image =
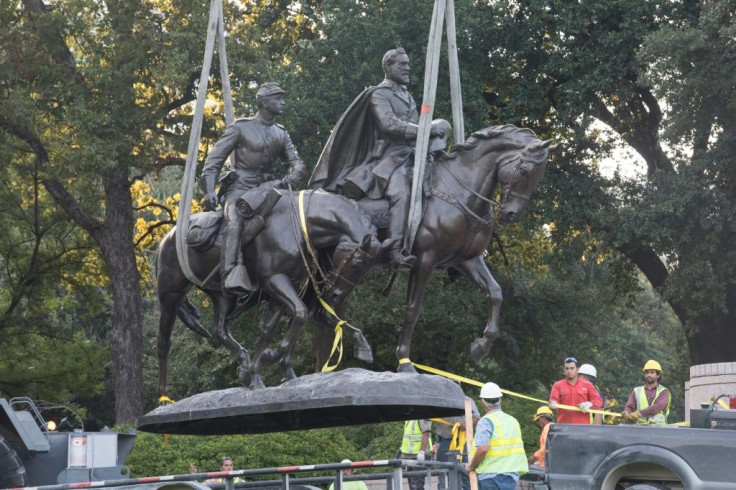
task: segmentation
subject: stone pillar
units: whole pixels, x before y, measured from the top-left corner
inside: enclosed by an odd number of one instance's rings
[[[690,367],[690,381],[685,383],[685,419],[689,421],[689,410],[693,408],[701,408],[701,403],[707,403],[711,397],[716,397],[724,393],[732,396],[736,396],[736,362],[727,362],[725,363],[719,363],[696,365]],[[727,404],[729,400],[725,400]]]

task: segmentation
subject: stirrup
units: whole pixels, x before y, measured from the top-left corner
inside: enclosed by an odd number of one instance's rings
[[[226,276],[223,282],[222,289],[225,294],[236,296],[245,295],[256,289],[251,282],[244,264],[237,264]]]

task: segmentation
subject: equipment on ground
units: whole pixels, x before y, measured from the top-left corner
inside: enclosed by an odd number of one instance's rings
[[[77,483],[127,478],[130,470],[122,464],[132,448],[137,432],[119,433],[109,430],[90,433],[78,428],[68,432],[49,431],[49,426],[32,400],[24,397],[9,399],[0,398],[0,488]]]

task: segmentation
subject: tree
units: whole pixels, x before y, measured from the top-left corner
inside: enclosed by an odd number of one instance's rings
[[[9,143],[4,134],[0,137],[6,150],[0,156],[0,200],[4,203],[0,215],[0,226],[4,231],[0,240],[0,282],[3,286],[0,300],[0,397],[26,396],[66,404],[71,403],[76,396],[95,395],[99,392],[108,353],[94,331],[83,327],[86,322],[92,323],[101,316],[102,302],[94,286],[87,286],[81,280],[92,252],[83,234],[63,217],[63,212],[42,190],[38,169],[25,150]]]
[[[557,134],[567,147],[548,177],[546,221],[555,223],[558,242],[576,231],[588,230],[601,241],[599,246],[625,255],[671,305],[686,330],[692,364],[736,360],[731,344],[736,343],[736,290],[733,279],[736,264],[730,244],[733,239],[733,173],[727,155],[733,151],[734,91],[728,80],[734,64],[734,7],[731,1],[643,2],[627,1],[563,3],[542,0],[492,2],[479,9],[474,28],[487,27],[486,36],[475,37],[478,56],[489,56],[485,75],[492,116],[502,121],[515,121]],[[582,159],[597,159],[610,154],[611,145],[592,124],[597,120],[605,124],[646,162],[647,174],[635,182],[601,176],[595,167],[580,165]]]
[[[5,27],[0,43],[4,60],[2,72],[3,97],[0,101],[0,128],[32,153],[44,189],[94,242],[110,282],[112,309],[109,340],[113,358],[112,369],[115,385],[116,423],[130,423],[142,412],[140,279],[133,240],[135,221],[130,186],[139,176],[178,159],[168,146],[178,141],[166,119],[194,98],[194,83],[201,58],[206,10],[197,4],[178,8],[166,2],[154,5],[135,1],[46,3],[41,0],[24,0],[17,5],[4,2],[1,13]],[[172,138],[164,143],[167,133]]]

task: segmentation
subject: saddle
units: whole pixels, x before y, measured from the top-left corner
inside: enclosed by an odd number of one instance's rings
[[[219,209],[215,211],[209,211],[195,214],[190,219],[190,226],[186,238],[186,242],[189,247],[198,252],[204,252],[212,248],[218,238],[223,218],[223,210]]]
[[[275,189],[253,189],[244,192],[236,201],[238,215],[245,222],[241,246],[248,245],[265,227],[265,218],[271,211],[281,197],[280,193]],[[197,252],[205,252],[217,244],[220,235],[223,219],[223,209],[199,213],[191,217],[190,226],[186,238],[187,245]]]

